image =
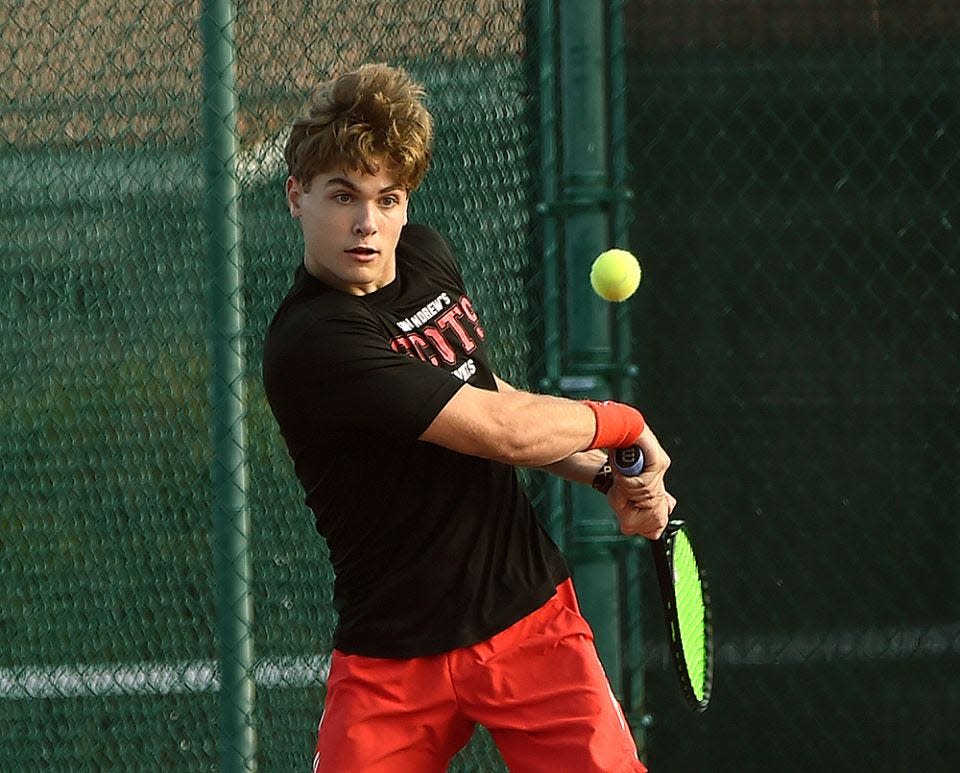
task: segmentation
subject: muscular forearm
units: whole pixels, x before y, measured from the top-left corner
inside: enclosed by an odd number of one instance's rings
[[[596,431],[595,419],[591,410],[581,403],[567,399],[512,390],[492,392],[465,385],[449,402],[423,434],[421,439],[464,453],[526,467],[541,467],[553,464],[589,447]]]
[[[557,462],[538,468],[544,471],[573,482],[590,485],[607,459],[607,455],[605,451],[598,449],[579,452]]]
[[[537,394],[516,390],[498,379],[498,391],[492,391],[465,384],[448,402],[421,436],[423,440],[463,453],[526,467],[544,467],[556,464],[579,452],[597,448],[620,447],[636,442],[645,428],[642,415],[631,407],[614,402],[598,403]],[[578,463],[572,468],[565,466],[560,468],[580,478],[586,477],[587,471]]]
[[[607,460],[607,454],[602,448],[585,451],[580,451],[556,462],[536,468],[565,479],[569,481],[588,485],[592,483],[597,473]],[[496,376],[498,387],[500,392],[516,391],[514,387]]]

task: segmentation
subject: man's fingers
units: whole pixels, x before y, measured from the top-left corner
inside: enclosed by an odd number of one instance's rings
[[[663,497],[657,504],[650,506],[638,506],[632,503],[628,505],[631,512],[619,518],[622,533],[629,535],[637,535],[652,539],[658,538],[665,528],[669,519],[668,501]]]

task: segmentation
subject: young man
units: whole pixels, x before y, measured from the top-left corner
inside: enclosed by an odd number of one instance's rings
[[[675,502],[662,483],[669,459],[636,409],[616,403],[580,402],[514,390],[491,372],[483,345],[486,335],[446,241],[430,228],[406,223],[409,196],[420,184],[430,161],[432,126],[421,89],[401,70],[370,64],[322,86],[307,116],[294,123],[286,150],[288,207],[304,235],[304,261],[270,326],[264,352],[263,374],[266,392],[335,570],[334,604],[339,616],[314,769],[323,773],[427,773],[444,770],[479,722],[489,729],[511,771],[625,772],[645,770],[597,657],[590,629],[580,615],[565,561],[536,520],[513,467],[542,467],[575,481],[609,490],[608,499],[624,533],[658,537]],[[640,444],[648,465],[637,479],[610,474],[603,449]]]

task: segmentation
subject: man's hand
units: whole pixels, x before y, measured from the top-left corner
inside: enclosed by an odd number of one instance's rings
[[[664,476],[670,465],[670,459],[648,426],[636,441],[644,455],[644,470],[639,476],[625,477],[614,471],[614,485],[608,493],[608,500],[619,522],[622,533],[629,535],[638,535],[651,539],[657,539],[663,531],[676,504],[676,499],[665,490]]]

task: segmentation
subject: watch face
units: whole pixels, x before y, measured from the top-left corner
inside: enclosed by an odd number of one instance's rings
[[[597,473],[592,483],[593,488],[605,494],[609,491],[613,484],[613,472],[610,464],[605,464]]]

